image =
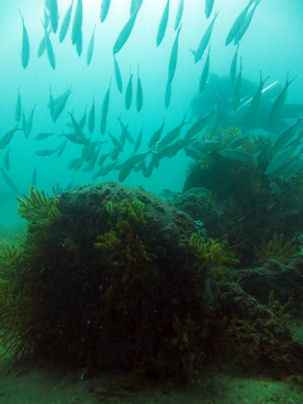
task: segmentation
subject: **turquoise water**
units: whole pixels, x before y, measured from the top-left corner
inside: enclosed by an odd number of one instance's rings
[[[134,28],[124,46],[116,55],[122,76],[123,86],[122,95],[117,89],[114,72],[113,49],[116,40],[129,17],[131,1],[127,0],[112,0],[105,21],[100,23],[100,0],[83,0],[83,21],[81,29],[83,38],[82,54],[80,58],[70,39],[77,1],[74,1],[71,23],[63,43],[59,43],[59,33],[64,16],[71,3],[69,0],[58,0],[59,27],[56,34],[50,31],[49,36],[55,54],[56,68],[51,68],[46,50],[40,59],[37,55],[39,45],[45,34],[41,21],[44,17],[44,0],[16,0],[0,4],[1,95],[0,118],[2,136],[16,126],[15,114],[18,89],[22,99],[22,110],[27,120],[35,105],[34,119],[31,132],[27,139],[22,131],[17,131],[9,145],[0,150],[2,168],[9,149],[10,167],[4,171],[14,183],[21,194],[28,191],[33,182],[33,171],[37,172],[36,186],[50,194],[57,183],[63,190],[71,182],[73,186],[104,181],[118,181],[119,172],[114,170],[96,179],[92,178],[98,167],[89,172],[85,170],[86,163],[77,171],[69,169],[70,161],[81,156],[82,146],[68,142],[62,155],[37,156],[37,151],[58,148],[64,139],[61,132],[71,132],[71,112],[78,122],[89,109],[94,99],[96,111],[95,131],[91,135],[86,124],[83,131],[89,142],[101,142],[100,153],[112,152],[113,146],[109,133],[118,138],[122,131],[118,119],[129,125],[129,131],[135,139],[143,128],[143,137],[139,152],[149,151],[147,144],[154,131],[165,121],[163,136],[182,121],[184,115],[193,122],[192,101],[198,90],[200,76],[205,63],[207,50],[199,62],[195,64],[191,49],[196,49],[215,12],[219,12],[210,40],[210,72],[222,77],[229,75],[231,61],[235,51],[235,45],[225,46],[225,39],[234,21],[249,2],[242,0],[215,0],[212,13],[207,20],[204,11],[204,0],[185,0],[179,42],[178,57],[175,75],[172,82],[172,93],[170,105],[166,109],[164,101],[170,55],[176,35],[174,27],[179,0],[170,0],[167,26],[163,40],[160,45],[156,46],[157,33],[166,0],[144,0],[136,18]],[[268,84],[277,81],[282,89],[288,72],[290,78],[297,76],[293,84],[289,87],[287,102],[301,104],[303,91],[302,69],[303,53],[301,26],[303,8],[301,0],[262,0],[257,7],[250,26],[240,42],[239,53],[243,66],[242,77],[258,84],[260,69],[264,77],[269,76]],[[124,180],[125,185],[140,186],[151,192],[159,193],[165,188],[181,192],[191,159],[181,150],[173,158],[162,158],[149,177],[133,171]],[[1,225],[15,225],[19,221],[16,211],[15,193],[1,175],[0,182],[1,207],[0,220]],[[52,119],[49,106],[50,89],[55,99],[69,88],[73,90],[62,113],[55,123]],[[22,25],[20,11],[23,17],[30,44],[30,59],[26,68],[22,68]],[[99,130],[103,100],[111,82],[111,87],[106,131],[102,135]],[[143,107],[139,114],[136,109],[136,89],[138,65],[143,89]],[[125,105],[125,93],[131,70],[133,74],[133,95],[131,107],[127,112]],[[127,140],[118,160],[117,167],[133,154],[133,145]],[[94,50],[91,63],[87,66],[87,48],[95,26]],[[42,141],[35,140],[36,134],[50,132],[54,135]],[[146,158],[146,162],[158,151],[155,147]],[[110,156],[106,164],[111,162]]]

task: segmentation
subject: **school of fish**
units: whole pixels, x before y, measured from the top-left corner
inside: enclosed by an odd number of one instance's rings
[[[91,179],[103,177],[114,170],[118,172],[118,181],[124,181],[132,171],[141,173],[146,177],[150,177],[163,158],[171,158],[183,149],[191,158],[199,158],[216,147],[216,142],[203,139],[203,131],[207,129],[216,113],[213,109],[198,119],[183,117],[179,124],[172,128],[166,128],[165,117],[155,131],[148,136],[146,150],[142,150],[142,140],[145,136],[143,126],[135,138],[129,129],[129,124],[118,118],[121,129],[120,134],[112,134],[109,130],[109,121],[111,106],[111,92],[114,85],[123,96],[123,103],[127,112],[134,103],[137,113],[141,113],[144,103],[144,83],[141,79],[139,64],[135,72],[130,70],[128,79],[124,81],[119,67],[118,56],[129,39],[142,9],[143,0],[130,0],[129,18],[122,27],[118,36],[113,45],[113,75],[115,83],[109,82],[101,103],[101,115],[97,118],[97,110],[94,98],[81,118],[75,116],[68,106],[73,91],[70,86],[61,94],[54,94],[50,87],[48,108],[51,119],[55,123],[61,115],[65,115],[65,128],[62,132],[58,146],[53,148],[38,146],[56,135],[48,130],[32,135],[37,145],[36,155],[43,158],[53,155],[60,157],[63,153],[67,144],[71,143],[79,147],[79,154],[69,162],[69,169],[91,172]],[[58,35],[60,44],[67,38],[67,32],[71,29],[71,43],[80,57],[83,53],[82,33],[84,0],[72,0],[64,14],[59,17],[58,0],[45,0],[44,14],[42,19],[43,33],[37,52],[38,58],[46,54],[51,68],[56,70],[56,54],[53,44],[53,36]],[[254,118],[264,92],[271,88],[275,83],[265,87],[268,77],[263,78],[260,71],[260,82],[255,93],[248,99],[242,99],[241,94],[242,72],[242,59],[239,55],[239,44],[251,24],[257,8],[261,0],[249,0],[230,28],[226,37],[225,46],[234,45],[235,51],[230,66],[230,80],[232,84],[232,97],[231,104],[234,112],[245,108],[245,121],[248,125]],[[163,4],[163,11],[155,33],[155,43],[158,48],[165,38],[169,19],[174,19],[175,35],[168,58],[166,87],[163,92],[163,104],[166,109],[170,107],[174,79],[178,62],[179,40],[182,36],[182,18],[186,2],[179,0],[176,16],[170,13],[170,0],[166,0]],[[268,175],[277,174],[287,168],[290,173],[303,167],[302,159],[293,159],[298,153],[298,147],[302,147],[301,137],[302,123],[299,117],[295,123],[280,133],[275,144],[276,154],[266,171]],[[10,145],[16,133],[22,131],[27,139],[32,133],[36,105],[26,117],[21,91],[18,90],[15,109],[15,121],[13,127],[0,137],[0,150],[3,150],[3,164],[0,170],[5,183],[13,192],[18,193],[18,188],[9,174],[10,166]],[[193,63],[198,63],[204,57],[197,93],[202,93],[209,81],[211,60],[210,43],[219,13],[215,9],[215,0],[205,0],[205,15],[209,22],[202,34],[196,49],[192,49]],[[294,79],[287,76],[285,84],[272,103],[268,118],[269,122],[275,121],[286,103],[288,88]],[[26,70],[31,62],[31,42],[21,9],[20,16],[22,28],[21,49],[21,65]],[[239,149],[240,143],[227,145],[220,153],[227,158],[245,160],[251,157]],[[86,62],[89,66],[93,60],[96,25],[93,27],[86,51]],[[100,24],[110,17],[111,0],[100,0]],[[133,153],[125,156],[124,150],[126,143],[132,144]],[[35,167],[32,177],[32,185],[36,185],[37,171]]]

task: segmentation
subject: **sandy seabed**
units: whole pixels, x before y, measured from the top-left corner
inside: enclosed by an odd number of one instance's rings
[[[172,403],[181,404],[260,404],[266,403],[301,404],[303,400],[303,385],[296,383],[290,378],[284,381],[273,381],[268,379],[254,378],[236,375],[218,370],[207,370],[198,385],[184,387],[171,383],[161,383],[156,384],[150,383],[138,384],[133,377],[123,374],[103,374],[97,377],[86,379],[83,371],[68,371],[60,369],[38,368],[23,363],[11,367],[9,359],[0,359],[0,403],[7,404],[70,404],[74,403],[89,404],[105,403],[124,404],[168,404]]]

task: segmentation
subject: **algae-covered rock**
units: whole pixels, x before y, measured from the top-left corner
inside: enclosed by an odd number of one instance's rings
[[[94,186],[80,187],[56,196],[56,207],[58,211],[54,220],[40,220],[39,212],[28,212],[24,203],[24,214],[30,213],[28,231],[25,241],[19,246],[16,254],[10,254],[3,248],[0,263],[0,271],[8,285],[2,292],[3,310],[6,323],[2,341],[9,352],[13,352],[17,357],[28,356],[54,363],[63,363],[83,367],[89,370],[118,369],[138,369],[143,372],[158,376],[177,376],[192,380],[198,378],[208,355],[209,328],[214,316],[215,298],[208,264],[197,259],[189,245],[190,238],[195,229],[194,222],[189,216],[146,191],[111,183],[105,183]],[[49,215],[47,207],[53,205],[41,193],[32,190],[31,195],[39,197],[45,208],[43,215]],[[39,225],[30,225],[32,216]]]

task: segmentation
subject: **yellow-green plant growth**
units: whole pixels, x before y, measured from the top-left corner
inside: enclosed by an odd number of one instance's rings
[[[234,253],[216,240],[210,238],[206,241],[197,233],[193,233],[190,238],[189,243],[191,249],[193,253],[202,265],[211,265],[215,267],[219,268],[227,264],[236,264],[240,261],[234,257]]]
[[[17,197],[19,204],[18,211],[21,216],[26,219],[30,226],[34,229],[38,227],[51,224],[55,222],[60,216],[60,212],[58,209],[58,198],[49,198],[45,195],[43,191],[42,192],[32,187],[30,189],[29,196],[23,194],[23,198]]]
[[[294,256],[298,254],[298,246],[294,245],[282,234],[274,234],[273,238],[269,241],[265,242],[261,245],[259,247],[255,247],[255,251],[258,262],[261,265],[271,259],[274,259],[286,265]]]

